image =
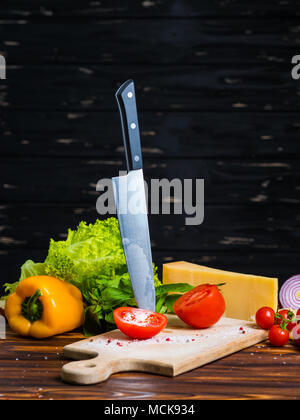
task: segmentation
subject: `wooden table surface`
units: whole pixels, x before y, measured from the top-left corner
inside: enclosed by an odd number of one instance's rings
[[[8,329],[6,340],[0,340],[0,400],[13,399],[69,399],[76,400],[80,399],[141,400],[164,399],[168,400],[201,399],[296,399],[300,398],[300,351],[290,344],[284,348],[272,348],[266,343],[262,343],[195,370],[174,378],[163,377],[150,374],[128,373],[113,375],[107,382],[92,386],[76,386],[63,383],[60,379],[60,372],[62,367],[67,361],[62,356],[62,347],[83,338],[80,333],[70,333],[46,340],[40,341],[18,337]]]

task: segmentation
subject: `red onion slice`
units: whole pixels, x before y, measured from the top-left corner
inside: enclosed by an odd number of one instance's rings
[[[295,275],[286,281],[281,288],[279,295],[279,299],[282,307],[287,308],[296,309],[300,308],[300,275]]]

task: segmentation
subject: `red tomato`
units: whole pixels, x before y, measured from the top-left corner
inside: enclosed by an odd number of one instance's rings
[[[294,344],[297,344],[295,345],[300,346],[300,325],[298,324],[296,324],[296,325],[293,329],[291,334],[294,341]]]
[[[277,312],[277,314],[281,316],[279,317],[277,317],[275,323],[275,324],[280,325],[282,321],[286,320],[287,321],[293,321],[294,319],[294,313],[288,309],[282,309]],[[287,330],[290,331],[295,327],[296,323],[294,322],[288,322],[286,326]]]
[[[268,307],[262,307],[257,311],[256,316],[256,322],[259,327],[265,330],[269,329],[274,325],[275,321],[275,313],[273,309]]]
[[[167,325],[168,321],[167,317],[161,314],[150,311],[129,307],[120,307],[113,312],[113,314],[117,327],[126,335],[132,338],[139,339],[148,339],[156,335]]]
[[[286,327],[289,332],[290,332],[294,329],[293,328],[298,324],[294,322],[290,322]]]
[[[298,309],[295,317],[295,321],[297,324],[300,323],[300,309]]]
[[[173,306],[174,312],[187,324],[196,328],[207,328],[215,324],[221,317],[224,313],[225,309],[225,301],[221,293],[216,285],[204,284],[194,288],[180,297]]]
[[[270,343],[274,346],[283,346],[288,342],[289,338],[289,333],[286,329],[282,329],[280,325],[273,325],[269,331],[269,337]]]

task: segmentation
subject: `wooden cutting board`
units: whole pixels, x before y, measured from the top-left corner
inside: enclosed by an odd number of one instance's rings
[[[171,315],[167,326],[163,332],[149,340],[138,341],[130,339],[117,330],[113,331],[69,345],[64,348],[64,357],[82,361],[73,362],[65,365],[62,370],[62,379],[70,383],[87,385],[102,382],[109,378],[113,373],[131,371],[148,372],[173,377],[216,360],[265,340],[267,336],[267,332],[260,329],[253,323],[229,318],[223,318],[213,327],[203,330],[196,330],[189,327],[175,316]]]

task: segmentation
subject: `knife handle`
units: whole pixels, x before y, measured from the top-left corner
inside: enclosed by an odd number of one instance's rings
[[[120,112],[124,146],[126,158],[127,171],[143,169],[140,136],[140,135],[137,111],[135,91],[133,80],[128,80],[120,87],[116,93],[116,98]]]

